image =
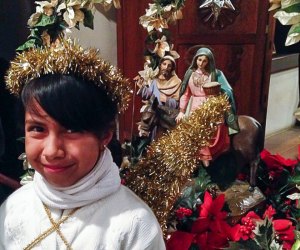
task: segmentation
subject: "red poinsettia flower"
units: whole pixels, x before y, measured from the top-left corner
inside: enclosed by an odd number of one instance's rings
[[[272,218],[275,213],[276,215],[276,211],[271,205],[269,206],[268,207],[265,211],[263,217],[263,218],[267,218],[266,217],[270,219]]]
[[[200,249],[211,250],[222,249],[228,245],[228,239],[221,234],[216,232],[205,232],[201,234],[197,234],[195,237],[194,243],[196,243]]]
[[[290,170],[293,170],[296,165],[298,161],[297,160],[287,159],[278,154],[273,155],[268,151],[265,148],[261,153],[260,155],[262,160],[264,161],[267,166],[269,170],[278,171],[282,171],[282,170],[284,167]]]
[[[223,194],[219,195],[217,198],[213,199],[209,192],[205,192],[204,196],[204,200],[203,204],[199,207],[199,217],[194,223],[191,231],[194,233],[201,233],[206,231],[209,229],[213,231],[218,231],[216,230],[220,227],[219,223],[223,221],[226,217],[227,216],[227,212],[222,211],[225,201],[225,195]]]
[[[167,249],[168,250],[188,250],[193,242],[194,240],[195,234],[190,233],[181,231],[175,231],[167,241],[166,245]]]
[[[290,250],[295,240],[294,229],[295,231],[295,226],[293,226],[291,221],[286,219],[276,219],[278,220],[273,220],[273,223],[274,229],[279,238],[283,243],[283,249],[285,250]]]

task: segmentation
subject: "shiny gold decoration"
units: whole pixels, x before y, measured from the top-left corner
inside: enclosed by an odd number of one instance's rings
[[[209,144],[215,133],[218,124],[224,122],[224,113],[230,106],[228,98],[225,94],[209,98],[205,103],[192,113],[188,119],[183,121],[173,130],[164,135],[150,145],[147,152],[147,156],[141,159],[136,165],[132,167],[130,174],[126,182],[129,187],[151,207],[158,219],[163,231],[166,237],[167,221],[170,212],[175,202],[179,197],[183,188],[191,176],[196,167],[197,161],[197,155],[200,148]]]
[[[70,211],[70,213],[63,217],[59,220],[56,223],[53,219],[51,215],[51,213],[48,207],[44,204],[43,204],[45,211],[52,225],[52,227],[51,227],[42,233],[35,239],[23,249],[25,250],[29,250],[35,248],[36,245],[38,244],[52,233],[56,231],[59,235],[63,241],[67,248],[67,250],[71,250],[72,249],[68,242],[67,242],[65,238],[62,234],[60,230],[60,225],[61,225],[73,215],[79,208],[75,208]]]
[[[52,47],[36,48],[17,54],[16,58],[13,60],[6,76],[6,81],[8,89],[14,94],[19,95],[24,85],[31,80],[47,74],[73,74],[86,80],[94,82],[98,86],[104,87],[108,93],[112,96],[113,100],[117,101],[120,111],[125,110],[128,106],[132,93],[129,80],[122,75],[117,68],[104,60],[99,55],[99,51],[93,48],[88,49],[84,49],[74,41],[70,39],[66,40],[62,39],[56,47]]]

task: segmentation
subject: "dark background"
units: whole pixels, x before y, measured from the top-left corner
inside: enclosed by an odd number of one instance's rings
[[[0,132],[0,174],[3,174],[18,181],[20,180],[20,176],[24,173],[22,163],[17,157],[24,151],[24,144],[16,140],[24,135],[21,129],[20,131],[18,126],[20,117],[17,110],[17,98],[11,95],[5,87],[4,77],[5,73],[9,66],[9,61],[15,57],[15,49],[24,42],[29,34],[29,30],[27,27],[27,21],[32,13],[34,12],[34,0],[2,0],[0,3],[0,55],[0,117],[1,121]],[[0,204],[13,190],[7,186],[0,183]]]

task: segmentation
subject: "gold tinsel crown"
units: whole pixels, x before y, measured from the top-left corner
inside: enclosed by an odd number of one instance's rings
[[[117,68],[101,58],[98,50],[94,48],[84,49],[73,40],[69,39],[63,39],[54,47],[34,48],[24,52],[17,54],[16,58],[12,61],[6,76],[6,84],[11,93],[18,95],[21,93],[23,86],[31,80],[48,74],[72,74],[85,80],[91,81],[96,85],[105,89],[112,98],[118,105],[120,111],[124,111],[128,107],[132,92],[129,80],[123,76]]]

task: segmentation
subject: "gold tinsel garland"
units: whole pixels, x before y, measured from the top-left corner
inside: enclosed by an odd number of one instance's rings
[[[47,74],[72,74],[76,76],[81,77],[86,80],[94,82],[98,86],[102,86],[111,95],[113,99],[117,101],[120,111],[124,110],[128,107],[132,92],[129,80],[122,75],[118,69],[99,57],[99,51],[93,48],[88,49],[84,49],[73,40],[70,39],[66,40],[62,39],[55,47],[34,48],[24,52],[17,54],[16,58],[12,61],[6,76],[6,81],[8,89],[15,95],[19,95],[24,85],[31,80]]]
[[[149,147],[147,152],[147,156],[130,169],[130,174],[126,182],[128,187],[131,189],[149,205],[154,212],[159,222],[166,238],[167,228],[167,220],[170,212],[176,200],[179,198],[180,194],[196,167],[197,161],[197,154],[200,148],[209,144],[215,133],[219,124],[224,122],[224,114],[230,106],[227,95],[223,94],[218,96],[209,98],[203,105],[193,112],[189,118],[181,123],[173,130],[152,143]]]

